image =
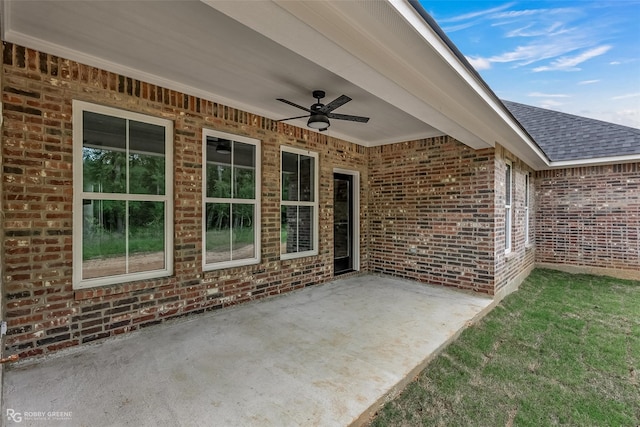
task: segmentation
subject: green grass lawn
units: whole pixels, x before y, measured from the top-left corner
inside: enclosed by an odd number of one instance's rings
[[[534,426],[560,425],[583,426],[640,426],[640,282],[585,275],[574,275],[548,270],[535,270],[517,292],[509,296],[482,320],[462,333],[460,337],[443,351],[397,398],[387,403],[372,421],[372,426]]]

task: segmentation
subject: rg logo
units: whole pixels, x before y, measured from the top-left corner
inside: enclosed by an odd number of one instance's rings
[[[6,412],[7,412],[7,419],[17,423],[20,423],[22,420],[22,415],[20,412],[16,412],[14,409],[10,409],[8,408]]]

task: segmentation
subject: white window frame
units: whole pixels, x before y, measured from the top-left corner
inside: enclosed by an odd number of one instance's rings
[[[242,266],[258,264],[261,260],[261,141],[256,139],[241,136],[204,128],[202,133],[203,166],[202,216],[202,265],[204,271],[210,271]],[[221,198],[207,197],[207,169],[206,165],[207,161],[207,142],[206,140],[208,136],[249,144],[255,146],[255,192],[254,199],[226,198]],[[206,203],[250,204],[254,204],[254,257],[211,263],[206,262]],[[231,153],[231,166],[234,167],[233,160],[233,153]]]
[[[513,181],[513,165],[511,161],[507,160],[505,163],[505,230],[505,254],[512,252],[512,225]]]
[[[73,221],[73,280],[73,289],[84,289],[129,282],[171,276],[173,272],[173,235],[174,223],[173,214],[174,210],[173,185],[173,123],[169,120],[77,100],[72,101],[73,116]],[[83,177],[83,114],[86,111],[165,127],[165,195],[141,195],[137,194],[84,192]],[[165,208],[164,240],[165,244],[164,263],[165,269],[153,270],[87,279],[82,279],[83,259],[83,199],[99,200],[103,199],[127,201],[151,201],[164,202]]]
[[[352,255],[353,271],[360,271],[360,171],[338,168],[334,168],[333,173],[348,175],[352,176],[353,194],[353,206],[352,243],[352,247],[353,253]]]
[[[281,146],[280,161],[280,181],[282,178],[283,163],[282,165],[283,155],[285,152],[294,154],[307,156],[314,159],[314,201],[288,201],[282,200],[282,182],[280,182],[280,207],[285,206],[308,206],[313,207],[313,250],[307,251],[283,254],[280,250],[280,259],[285,260],[318,255],[319,251],[319,175],[319,157],[317,152],[309,151],[286,146]]]
[[[524,177],[525,179],[525,188],[524,211],[524,217],[525,224],[524,222],[525,243],[526,245],[530,244],[529,227],[529,223],[530,217],[529,219],[530,211],[529,213],[530,191],[530,174],[527,172]]]

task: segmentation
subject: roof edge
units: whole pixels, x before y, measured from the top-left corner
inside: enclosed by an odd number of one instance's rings
[[[539,153],[544,156],[542,159],[547,165],[551,163],[550,158],[537,142],[504,104],[502,101],[470,63],[465,56],[457,47],[453,42],[446,34],[431,15],[423,7],[419,0],[406,0],[425,22],[442,41],[464,67],[481,86],[500,108],[502,113],[506,115],[524,134],[535,147]]]
[[[631,155],[615,156],[586,159],[579,159],[560,161],[555,161],[549,162],[549,167],[544,170],[546,170],[592,166],[599,166],[619,164],[640,162],[640,155],[636,154]]]

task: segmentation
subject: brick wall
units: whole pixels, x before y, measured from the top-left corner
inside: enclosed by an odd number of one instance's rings
[[[640,273],[640,163],[596,166],[536,172],[536,190],[538,227],[536,231],[537,262],[559,265],[585,267],[586,271],[622,276],[639,279]]]
[[[534,212],[534,207],[537,203],[534,197],[534,175],[532,170],[515,156],[499,145],[496,145],[494,161],[495,175],[495,193],[496,197],[495,214],[496,221],[495,226],[495,293],[509,289],[514,290],[534,266],[536,249],[534,235],[536,227]],[[507,254],[505,250],[505,207],[506,193],[505,172],[507,160],[511,162],[512,167],[511,182],[512,187],[511,238],[511,251]],[[525,184],[525,174],[529,174],[529,244],[526,243],[525,228]]]
[[[9,354],[37,355],[131,331],[184,315],[202,312],[327,281],[333,276],[332,203],[334,167],[359,170],[363,182],[367,181],[367,151],[363,147],[274,121],[215,103],[54,56],[5,43],[3,47],[2,94],[4,113],[2,156],[5,266],[3,272],[6,314],[9,326],[6,348]],[[174,122],[174,273],[172,277],[80,290],[72,289],[72,188],[72,99],[77,99],[169,119]],[[202,127],[255,138],[262,141],[262,261],[258,265],[207,272],[202,271]],[[280,262],[280,144],[319,152],[320,200],[320,239],[318,256]],[[367,191],[361,189],[361,269],[367,270]]]
[[[370,229],[370,269],[375,271],[430,283],[458,287],[492,294],[494,290],[494,155],[492,149],[476,151],[447,136],[371,148],[369,187],[371,196],[369,201]]]
[[[640,268],[638,237],[640,230],[638,164],[531,173],[528,167],[501,147],[476,151],[447,136],[367,148],[258,116],[205,100],[11,44],[3,44],[2,95],[4,121],[2,142],[3,270],[5,315],[10,328],[4,345],[10,354],[37,355],[131,331],[184,315],[195,314],[324,282],[333,278],[333,168],[356,170],[360,172],[360,271],[373,271],[421,281],[495,294],[520,281],[536,262],[592,266],[638,272]],[[73,185],[72,99],[81,100],[169,119],[174,123],[174,276],[82,290],[72,288]],[[207,272],[202,272],[202,128],[208,128],[261,140],[262,155],[261,264]],[[319,153],[319,251],[318,256],[280,261],[280,148],[282,144]],[[513,161],[512,253],[504,252],[504,160]],[[524,185],[526,172],[536,190],[530,200],[531,245],[524,244]]]

